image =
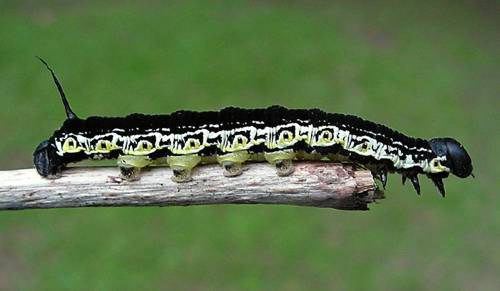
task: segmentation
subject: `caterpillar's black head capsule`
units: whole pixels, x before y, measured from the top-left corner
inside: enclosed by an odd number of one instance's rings
[[[471,175],[473,168],[471,159],[469,155],[463,146],[459,142],[452,138],[434,138],[429,141],[431,147],[434,153],[438,156],[446,156],[446,160],[441,163],[450,169],[451,173],[461,178],[465,178]]]
[[[34,160],[34,164],[37,171],[41,176],[49,178],[56,178],[62,170],[63,164],[59,156],[57,155],[55,146],[51,143],[49,141],[45,140],[38,145],[33,154]]]

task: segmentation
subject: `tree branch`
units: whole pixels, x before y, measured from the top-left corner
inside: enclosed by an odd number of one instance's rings
[[[381,192],[375,191],[376,187],[370,171],[364,170],[354,170],[352,165],[345,164],[314,162],[297,162],[292,176],[278,178],[273,167],[264,163],[249,164],[241,176],[229,178],[223,176],[221,167],[217,165],[207,165],[196,168],[193,175],[193,181],[186,183],[173,183],[170,178],[172,174],[168,168],[152,168],[141,173],[141,180],[132,182],[120,182],[118,178],[118,169],[109,167],[67,168],[60,179],[52,180],[42,178],[32,169],[0,171],[0,209],[19,209],[102,206],[182,206],[206,204],[283,204],[303,206],[326,207],[348,210],[368,210],[367,205],[384,196]]]

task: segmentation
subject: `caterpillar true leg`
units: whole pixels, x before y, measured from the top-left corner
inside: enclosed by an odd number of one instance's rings
[[[228,177],[232,177],[237,176],[242,174],[243,168],[242,164],[250,158],[249,152],[245,151],[240,151],[238,152],[230,153],[218,156],[217,155],[217,160],[219,164],[221,164],[224,169],[224,176]]]
[[[442,197],[445,197],[445,189],[444,184],[442,178],[447,176],[445,175],[441,175],[431,174],[426,175],[429,177],[437,188],[440,193]]]
[[[385,168],[380,170],[378,176],[382,184],[384,189],[386,188],[387,180],[387,171],[388,173],[387,168],[386,170]]]
[[[413,175],[409,176],[411,182],[417,194],[419,195],[421,194],[420,189],[420,187],[418,177],[416,173]]]
[[[385,189],[387,184],[387,175],[389,171],[387,165],[384,164],[380,165],[381,164],[378,165],[373,163],[369,163],[367,168],[371,171],[374,178],[378,179],[381,183],[383,188]]]
[[[141,179],[139,178],[140,169],[147,166],[153,162],[146,156],[122,155],[120,155],[117,160],[118,165],[120,170],[120,177],[128,181],[133,181]]]
[[[419,181],[418,178],[418,173],[413,171],[408,171],[406,172],[402,172],[401,175],[402,179],[402,183],[403,185],[405,184],[407,179],[409,179],[413,186],[417,194],[419,195],[421,194]]]
[[[376,170],[370,169],[373,177],[381,182],[383,188],[385,189],[387,184],[387,173],[388,173],[386,169],[380,169]]]
[[[192,170],[201,160],[200,156],[193,154],[189,155],[179,156],[170,156],[166,159],[169,166],[173,172],[172,181],[179,183],[188,182],[192,180],[192,175],[191,177]]]
[[[277,175],[280,176],[287,176],[293,173],[294,169],[292,161],[295,157],[296,154],[292,151],[288,150],[279,151],[264,153],[264,156],[267,161],[272,164],[276,167]]]

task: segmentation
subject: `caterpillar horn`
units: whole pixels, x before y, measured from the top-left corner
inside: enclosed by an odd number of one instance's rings
[[[71,108],[64,92],[63,88],[53,70],[48,64],[45,60],[38,56],[35,56],[44,64],[51,74],[54,82],[56,86],[61,97],[62,102],[64,106],[67,118],[68,119],[78,119],[77,115],[73,112]]]

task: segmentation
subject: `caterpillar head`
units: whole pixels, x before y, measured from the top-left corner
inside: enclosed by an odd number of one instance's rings
[[[38,145],[33,154],[34,160],[34,164],[37,171],[41,176],[49,178],[56,178],[64,165],[60,157],[57,155],[55,146],[47,140],[45,140]]]
[[[434,138],[429,141],[432,151],[439,157],[445,157],[445,159],[441,160],[441,164],[449,169],[450,169],[451,173],[461,178],[465,178],[471,175],[473,168],[471,159],[469,155],[463,146],[459,142],[452,138]]]

